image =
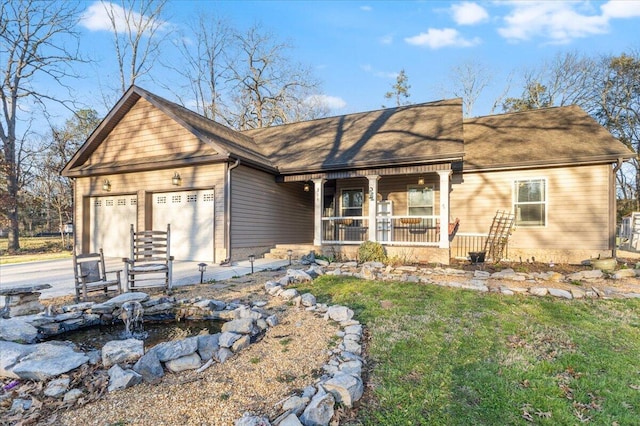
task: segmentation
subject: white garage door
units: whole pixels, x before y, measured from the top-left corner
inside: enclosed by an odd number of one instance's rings
[[[153,230],[166,230],[167,223],[171,225],[171,254],[178,260],[186,260],[212,262],[214,258],[214,190],[196,190],[165,193],[157,193],[153,195]]]
[[[91,252],[96,252],[102,247],[106,257],[130,257],[130,225],[136,223],[137,199],[135,195],[123,195],[120,196],[95,197],[91,199],[91,210],[90,214],[91,220],[90,248]]]

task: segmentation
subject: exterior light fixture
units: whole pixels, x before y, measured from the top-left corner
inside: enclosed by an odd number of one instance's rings
[[[207,264],[203,263],[199,263],[198,265],[198,269],[200,273],[200,284],[204,283],[203,282],[203,275],[206,270],[207,266]]]
[[[109,192],[111,191],[111,185],[109,180],[107,179],[105,179],[103,183],[102,188],[104,191]]]
[[[308,183],[304,183],[304,184],[303,188],[304,192],[309,192],[310,190],[310,184]]]
[[[418,185],[424,185],[425,183],[425,181],[424,176],[423,178],[422,176],[418,178]]]
[[[175,186],[180,186],[182,180],[180,174],[177,172],[175,172],[173,177],[172,180],[172,184]]]
[[[255,273],[254,272],[254,267],[255,255],[251,254],[248,258],[251,264],[251,274]]]
[[[292,256],[293,252],[290,248],[288,251],[287,249],[287,254],[289,262],[289,266],[291,266],[292,262]]]

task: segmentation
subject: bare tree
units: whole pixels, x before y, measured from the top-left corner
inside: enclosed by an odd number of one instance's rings
[[[395,105],[400,106],[410,104],[407,100],[410,96],[409,90],[411,87],[408,83],[408,77],[403,68],[398,74],[396,78],[396,83],[392,85],[392,90],[385,93],[385,99],[395,99]],[[384,104],[382,107],[385,108]]]
[[[492,78],[492,74],[488,67],[479,61],[472,60],[468,60],[456,66],[452,67],[449,76],[452,81],[452,92],[454,96],[462,98],[463,104],[463,112],[465,117],[471,117],[475,103],[482,92],[491,82]]]
[[[317,109],[308,107],[308,99],[317,89],[319,85],[313,77],[309,69],[290,60],[285,53],[291,46],[277,42],[271,34],[262,31],[259,26],[252,26],[245,35],[239,34],[235,36],[238,49],[237,56],[231,60],[231,107],[224,113],[227,124],[240,130],[265,127],[299,120],[316,118]]]
[[[0,139],[2,143],[2,172],[6,179],[6,188],[3,188],[2,213],[10,223],[9,242],[9,251],[19,250],[19,194],[24,156],[25,135],[28,131],[29,122],[21,121],[29,118],[28,109],[40,108],[46,115],[47,104],[52,102],[66,103],[50,89],[57,87],[64,87],[64,80],[71,75],[71,65],[80,58],[77,52],[78,35],[74,29],[79,16],[77,3],[28,0],[2,0],[0,5],[0,58],[3,62],[0,98],[3,113],[0,119]]]
[[[159,37],[159,33],[168,30],[167,25],[162,19],[163,9],[167,0],[122,0],[118,3],[101,0],[109,19],[114,36],[114,46],[118,67],[120,83],[120,92],[124,93],[130,85],[135,84],[136,80],[149,74],[160,53],[160,47],[165,37]]]
[[[169,68],[179,75],[185,83],[181,85],[182,93],[174,89],[169,88],[178,98],[180,103],[186,105],[188,99],[195,100],[197,112],[210,119],[214,120],[218,119],[220,107],[223,101],[224,86],[229,74],[228,55],[233,48],[233,31],[226,21],[202,13],[198,16],[197,24],[193,26],[193,33],[188,37],[181,37],[178,48],[184,61],[174,65],[169,65]],[[188,93],[187,97],[183,96],[184,92]]]

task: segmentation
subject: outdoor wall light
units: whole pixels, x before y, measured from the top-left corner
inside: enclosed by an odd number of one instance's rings
[[[175,186],[180,186],[181,184],[181,179],[182,181],[180,174],[177,172],[175,172],[173,177],[172,180],[172,184]]]
[[[107,179],[105,179],[103,183],[102,188],[104,191],[109,192],[111,191],[111,185],[109,180]]]
[[[203,275],[206,270],[207,266],[207,264],[203,263],[199,263],[198,265],[198,269],[200,273],[200,284],[204,283],[203,282]]]
[[[423,178],[422,176],[418,178],[418,185],[424,185],[425,183],[425,181],[424,176]]]
[[[291,266],[292,262],[292,256],[293,252],[290,248],[288,251],[287,249],[287,254],[289,262],[289,266]]]
[[[255,255],[252,254],[248,256],[248,258],[251,264],[251,274],[255,273],[254,272],[254,267]]]
[[[304,183],[304,184],[303,188],[304,192],[309,192],[310,190],[310,184],[308,183]]]

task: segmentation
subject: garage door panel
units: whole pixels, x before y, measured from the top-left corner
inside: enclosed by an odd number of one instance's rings
[[[153,229],[165,229],[167,224],[171,224],[171,253],[177,260],[214,261],[214,195],[213,190],[201,190],[197,191],[185,191],[166,193],[158,193],[153,195]]]
[[[137,211],[137,199],[135,195],[125,195],[121,196],[94,197],[91,201],[91,207],[90,248],[91,252],[97,252],[101,247],[104,251],[106,257],[128,257],[130,254],[130,225],[136,223]]]

